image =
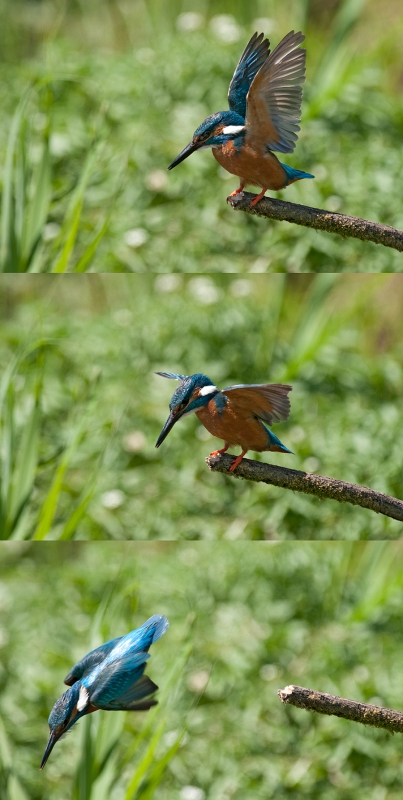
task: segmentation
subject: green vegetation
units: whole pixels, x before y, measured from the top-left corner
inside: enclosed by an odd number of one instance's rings
[[[291,682],[391,708],[402,709],[401,658],[403,579],[401,543],[207,543],[83,543],[57,544],[3,543],[0,547],[1,610],[0,795],[8,800],[104,800],[161,800],[199,798],[203,800],[252,800],[283,797],[325,800],[399,800],[403,790],[401,737],[331,717],[321,717],[280,704],[276,692]],[[152,613],[166,613],[171,629],[153,648],[147,671],[160,687],[157,710],[145,714],[96,712],[56,746],[43,773],[38,769],[47,739],[47,715],[63,688],[63,679],[74,662],[96,644],[122,634],[142,623]],[[183,788],[191,786],[200,791],[196,796]]]
[[[302,28],[307,35],[308,70],[301,135],[296,152],[285,161],[317,175],[315,181],[301,181],[280,194],[286,199],[359,216],[403,228],[403,209],[399,177],[402,173],[403,100],[401,95],[403,14],[400,0],[297,0],[215,1],[149,0],[143,3],[118,0],[77,0],[68,3],[45,0],[2,0],[1,83],[0,161],[3,165],[0,270],[18,272],[211,272],[401,272],[402,255],[383,247],[233,213],[224,200],[237,183],[220,169],[210,152],[198,153],[169,174],[165,168],[188,141],[197,125],[209,114],[226,107],[227,86],[243,46],[256,26],[264,29],[275,44],[288,30]]]
[[[291,419],[273,429],[295,455],[249,453],[253,457],[354,482],[401,498],[403,462],[402,404],[403,390],[403,284],[401,276],[198,276],[90,276],[3,276],[1,283],[0,393],[1,538],[67,539],[342,539],[399,538],[402,524],[366,510],[210,473],[203,459],[218,445],[193,415],[179,422],[158,451],[153,446],[168,415],[168,403],[176,384],[154,375],[155,369],[191,374],[200,370],[222,387],[241,382],[291,382]]]

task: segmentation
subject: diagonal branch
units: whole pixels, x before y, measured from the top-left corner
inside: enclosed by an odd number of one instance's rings
[[[403,713],[391,709],[358,702],[294,685],[290,685],[277,692],[280,699],[284,704],[290,704],[303,709],[327,715],[333,715],[374,727],[383,728],[392,733],[396,732],[403,733]]]
[[[364,241],[371,241],[394,249],[403,252],[403,232],[392,227],[359,218],[271,198],[266,196],[251,208],[250,203],[256,195],[247,192],[243,192],[227,199],[235,210],[242,210],[253,215],[272,219],[285,221],[343,236],[357,238]]]
[[[322,499],[332,499],[341,502],[347,502],[365,508],[403,522],[403,501],[374,490],[336,479],[255,461],[244,458],[233,474],[229,470],[234,461],[235,457],[225,454],[206,457],[206,462],[211,470],[257,482],[262,482],[300,492],[314,495]]]

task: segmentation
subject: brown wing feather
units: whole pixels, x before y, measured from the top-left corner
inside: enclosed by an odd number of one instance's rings
[[[253,80],[247,96],[246,131],[254,138],[266,144],[270,149],[282,152],[293,152],[298,137],[302,97],[302,85],[305,80],[305,69],[306,51],[298,47],[306,37],[300,32],[290,31],[268,57]]]
[[[249,412],[271,426],[275,422],[279,422],[288,418],[290,410],[290,401],[287,394],[292,390],[292,386],[280,384],[259,384],[255,385],[242,385],[229,387],[221,391],[229,398],[231,404]]]

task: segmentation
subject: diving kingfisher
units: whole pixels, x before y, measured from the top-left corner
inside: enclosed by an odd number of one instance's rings
[[[138,629],[132,631],[126,635],[109,641],[89,653],[74,666],[63,682],[70,687],[56,702],[48,719],[50,734],[40,769],[44,767],[55,744],[81,717],[100,709],[111,711],[116,710],[146,710],[157,704],[156,700],[148,697],[157,691],[158,687],[148,676],[144,675],[145,663],[150,657],[148,651],[151,645],[163,635],[169,626],[167,618],[162,615],[153,615]]]
[[[273,152],[290,153],[294,151],[300,129],[302,86],[305,80],[306,51],[298,46],[306,39],[302,33],[290,31],[270,54],[270,41],[257,32],[252,36],[240,58],[229,87],[228,100],[230,110],[218,112],[206,118],[196,130],[191,141],[167,168],[172,169],[197,150],[211,147],[215,158],[224,169],[240,178],[240,186],[228,198],[242,192],[246,184],[257,186],[263,190],[250,202],[250,207],[256,205],[268,189],[278,191],[303,178],[314,178],[313,175],[281,163]]]
[[[199,420],[212,435],[224,440],[225,444],[224,448],[213,451],[210,456],[226,452],[230,447],[238,445],[243,449],[229,469],[233,473],[249,449],[259,452],[269,451],[292,453],[266,426],[288,418],[290,409],[288,394],[292,389],[290,385],[270,384],[235,385],[221,390],[205,375],[199,373],[189,376],[164,372],[156,372],[163,377],[180,381],[180,385],[173,394],[170,403],[170,414],[159,436],[155,446],[159,447],[177,421],[188,414],[195,413]]]

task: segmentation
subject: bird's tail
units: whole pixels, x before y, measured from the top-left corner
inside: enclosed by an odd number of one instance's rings
[[[291,185],[290,184],[301,179],[308,178],[314,178],[315,176],[309,173],[296,169],[284,164],[281,164],[286,173],[287,177],[287,185]]]
[[[293,454],[293,452],[286,447],[275,435],[272,431],[266,428],[269,438],[269,451],[282,452]]]
[[[147,620],[141,627],[146,630],[151,634],[151,640],[150,645],[156,641],[165,633],[169,626],[169,622],[167,618],[163,615],[156,614]]]

